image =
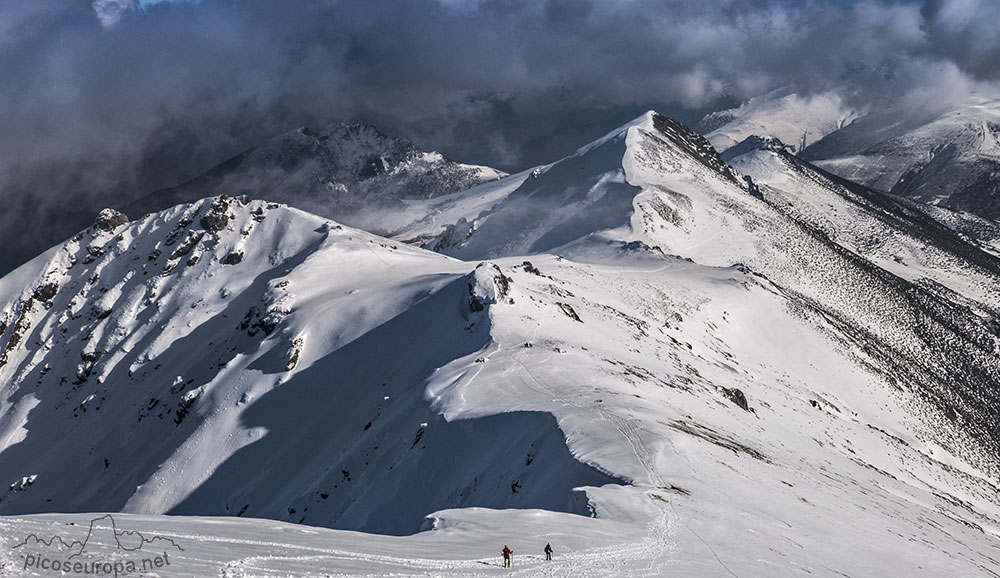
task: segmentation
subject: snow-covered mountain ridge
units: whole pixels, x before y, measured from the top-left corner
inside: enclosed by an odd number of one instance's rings
[[[26,293],[5,312],[10,331],[2,367],[11,405],[54,413],[42,421],[63,424],[53,440],[30,436],[15,451],[31,457],[44,442],[48,459],[35,465],[39,477],[29,491],[9,494],[2,505],[22,509],[89,509],[259,515],[389,532],[417,531],[434,493],[414,484],[404,462],[420,454],[423,473],[436,446],[441,465],[462,448],[433,444],[451,425],[433,428],[424,439],[422,423],[441,424],[412,385],[456,355],[472,353],[485,344],[487,321],[482,305],[471,307],[470,288],[489,281],[459,263],[335,224],[280,206],[223,197],[171,210],[112,232],[95,227],[70,241],[45,264],[40,290]],[[502,490],[498,504],[531,506],[543,496],[566,494],[541,503],[549,508],[572,508],[572,486],[611,479],[571,459],[553,421],[528,413],[491,420],[524,433],[523,456],[533,452],[551,462],[565,461],[567,480],[559,484],[537,484],[526,474],[524,491],[513,492],[480,471],[470,502],[444,483],[441,506],[473,505],[482,497]],[[240,448],[262,438],[277,447],[263,453],[289,461],[259,469],[260,448],[217,490],[208,474],[226,461],[241,462]],[[339,427],[350,445],[331,444],[325,452],[305,452],[310,415],[320,437],[329,439]],[[467,421],[458,425],[454,437],[469,440],[468,454],[496,457],[475,446],[484,440]],[[69,466],[84,476],[108,476],[80,491],[80,480],[54,474]],[[18,440],[25,425],[7,410],[4,439]],[[405,419],[406,439],[387,440],[386,426]],[[419,351],[403,351],[411,338],[423,344]],[[370,463],[380,482],[362,472]],[[274,413],[258,411],[275,402]],[[39,492],[44,477],[53,485]],[[79,434],[62,437],[67,428]],[[341,376],[331,382],[319,376]]]
[[[329,527],[404,534],[426,527],[428,534],[377,541],[379,548],[413,553],[433,542],[413,569],[379,556],[341,570],[344,553],[302,552],[332,565],[316,572],[490,575],[479,552],[458,547],[509,538],[518,553],[553,534],[582,562],[528,566],[515,572],[572,576],[794,576],[805,568],[820,576],[990,574],[1000,531],[997,465],[997,257],[948,226],[920,233],[925,213],[848,186],[766,147],[724,162],[703,137],[652,111],[557,163],[489,185],[487,195],[455,193],[423,230],[438,230],[453,217],[446,257],[266,202],[219,196],[126,223],[116,213],[0,281],[3,398],[0,402],[0,464],[14,484],[0,499],[4,514],[90,510],[262,517]],[[187,560],[224,560],[228,575],[289,575],[282,553],[235,551]],[[351,533],[323,535],[347,548],[365,548]],[[11,522],[10,532],[45,523],[45,517]],[[212,533],[192,520],[187,536]],[[224,534],[239,537],[240,524],[224,524]]]
[[[897,239],[877,259],[851,244],[839,242],[796,213],[795,206],[811,202],[812,179],[807,179],[791,189],[798,196],[774,202],[727,167],[698,135],[652,113],[572,157],[549,167],[523,185],[473,226],[467,242],[445,251],[462,258],[480,259],[543,250],[570,255],[586,253],[586,246],[596,240],[638,241],[713,267],[741,263],[765,275],[781,287],[867,336],[860,344],[895,367],[889,373],[918,371],[923,377],[910,376],[935,398],[958,383],[971,385],[968,373],[981,375],[973,389],[992,391],[997,375],[991,360],[995,347],[980,348],[983,339],[995,342],[994,320],[1000,307],[997,291],[1000,261],[961,235],[901,206],[887,208],[870,202],[859,212],[849,189],[829,181],[819,186],[845,211],[851,210],[855,219],[842,222],[840,228],[857,227],[865,231],[864,243],[880,246],[879,236]],[[969,345],[968,355],[947,355],[932,368],[916,369],[949,348],[955,336]],[[908,261],[923,261],[932,260],[921,272],[898,276],[893,267]],[[567,187],[564,166],[569,164],[570,174],[594,184],[589,188]],[[999,447],[986,418],[976,426],[992,448]],[[510,230],[534,242],[510,245]],[[585,199],[579,204],[566,204],[566,193],[573,191]],[[932,330],[917,336],[912,327],[934,326]],[[952,285],[956,291],[942,296],[937,288]],[[964,367],[971,357],[982,370]],[[576,169],[576,164],[588,167],[595,177]],[[798,173],[789,166],[783,170],[793,176]],[[885,214],[891,211],[894,219],[887,224]],[[620,154],[622,161],[607,165]]]

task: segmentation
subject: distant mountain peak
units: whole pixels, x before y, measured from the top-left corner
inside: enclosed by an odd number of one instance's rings
[[[888,103],[876,108],[855,111],[846,106],[843,98],[832,94],[803,96],[776,94],[751,100],[739,108],[712,114],[703,121],[703,126],[713,129],[707,137],[724,151],[725,158],[735,158],[741,151],[726,152],[751,134],[777,136],[793,148],[789,151],[832,173],[865,186],[928,203],[972,213],[990,219],[1000,218],[1000,188],[995,177],[1000,167],[1000,98],[972,94],[960,103],[942,103],[934,107],[905,108]]]
[[[432,198],[466,190],[476,185],[503,177],[506,173],[487,167],[455,162],[438,153],[422,151],[407,139],[388,136],[373,126],[359,123],[335,123],[318,132],[305,126],[289,131],[246,151],[199,176],[176,187],[155,192],[124,208],[125,213],[141,214],[219,194],[242,195],[282,202],[310,212],[383,234],[389,234],[422,216],[407,213],[407,201]]]
[[[736,145],[728,149],[719,156],[728,163],[739,156],[756,151],[767,151],[776,152],[784,154],[794,154],[794,147],[787,145],[776,137],[767,136],[751,135]]]

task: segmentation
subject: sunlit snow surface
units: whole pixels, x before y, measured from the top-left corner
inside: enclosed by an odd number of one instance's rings
[[[24,564],[52,552],[27,536],[81,541],[98,515],[56,512],[113,512],[117,530],[137,530],[160,550],[176,545],[159,576],[994,576],[1000,557],[996,443],[996,346],[996,259],[948,229],[929,240],[818,178],[803,176],[766,150],[745,158],[743,168],[761,181],[758,194],[685,127],[650,113],[559,163],[479,187],[479,192],[413,203],[417,224],[405,234],[465,260],[429,252],[267,202],[215,197],[104,231],[92,228],[0,281],[4,394],[0,402],[0,468],[12,488],[0,491],[1,570],[11,576],[53,574]],[[124,556],[109,531],[97,532],[84,558]],[[513,569],[502,569],[499,553],[505,543],[515,550]],[[547,541],[556,551],[555,561],[542,560]]]

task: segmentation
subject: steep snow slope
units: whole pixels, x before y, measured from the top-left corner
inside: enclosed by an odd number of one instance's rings
[[[849,125],[867,113],[862,110],[853,110],[838,93],[830,92],[805,96],[793,93],[786,89],[779,89],[758,97],[753,98],[738,107],[709,114],[699,122],[695,129],[704,135],[718,151],[724,152],[752,135],[763,135],[775,137],[790,145],[794,151],[800,151],[830,134]]]
[[[432,249],[465,259],[479,259],[511,255],[524,255],[548,251],[602,229],[618,227],[626,223],[632,210],[632,198],[639,190],[625,182],[621,161],[625,153],[625,144],[622,137],[627,127],[612,133],[581,149],[575,154],[554,164],[536,169],[512,191],[476,218],[461,221],[427,246]]]
[[[371,126],[356,124],[335,124],[320,132],[301,128],[279,136],[221,164],[204,174],[176,187],[155,192],[124,208],[127,215],[138,215],[220,194],[235,196],[246,194],[288,204],[310,212],[379,233],[393,233],[411,222],[417,214],[406,204],[408,200],[430,198],[467,189],[477,184],[498,179],[506,174],[487,167],[462,164],[445,159],[440,153],[421,151],[405,139],[388,137]]]
[[[194,543],[169,572],[204,575],[495,575],[491,557],[505,540],[515,546],[518,575],[601,576],[996,575],[1000,513],[996,487],[997,337],[992,288],[994,259],[947,228],[930,237],[913,233],[908,215],[807,174],[795,186],[758,186],[725,164],[704,138],[651,112],[564,160],[491,189],[481,205],[455,196],[439,215],[479,210],[442,248],[468,261],[422,251],[279,206],[219,197],[124,224],[110,212],[93,228],[0,281],[4,317],[0,465],[13,484],[0,498],[1,513],[118,510],[140,513],[228,514],[401,534],[428,528],[417,536],[372,539],[341,531],[308,534],[271,522],[126,517],[128,523]],[[36,530],[72,534],[56,517],[0,520],[15,539]],[[546,543],[573,554],[550,565],[517,557]],[[930,285],[882,267],[911,252],[913,268],[941,285]],[[866,252],[858,241],[867,227],[904,249]],[[823,202],[848,215],[825,223]],[[823,233],[820,225],[843,231],[844,242]],[[768,163],[778,175],[790,166]]]
[[[1000,218],[1000,192],[997,177],[1000,172],[1000,100],[976,96],[967,104],[950,108],[930,118],[913,117],[901,120],[898,113],[890,112],[870,116],[826,137],[801,153],[804,158],[833,173],[861,184],[918,200],[972,213],[995,220]]]

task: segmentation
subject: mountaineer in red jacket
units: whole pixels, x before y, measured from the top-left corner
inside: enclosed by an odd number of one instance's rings
[[[504,563],[504,567],[511,567],[511,560],[513,552],[507,545],[504,545],[502,552]]]

